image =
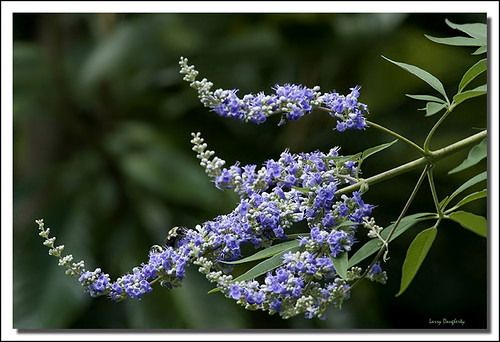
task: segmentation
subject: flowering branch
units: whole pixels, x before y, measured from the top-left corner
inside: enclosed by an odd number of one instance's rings
[[[55,238],[51,238],[41,219],[36,221],[51,255],[59,258],[59,265],[67,268],[67,274],[76,277],[93,297],[106,295],[114,301],[130,298],[139,299],[157,283],[170,289],[181,285],[187,267],[191,264],[199,266],[199,271],[227,297],[248,309],[261,310],[287,318],[303,313],[308,318],[316,317],[323,318],[328,304],[340,307],[354,286],[364,279],[385,283],[388,275],[381,269],[379,259],[387,260],[388,244],[398,228],[422,183],[427,175],[438,215],[436,227],[444,216],[439,204],[432,173],[433,165],[449,155],[473,146],[488,136],[486,130],[435,151],[429,151],[429,144],[433,134],[451,111],[447,110],[430,131],[422,148],[407,138],[365,118],[369,112],[366,105],[358,101],[360,86],[354,86],[346,96],[333,92],[321,94],[319,86],[311,88],[296,84],[275,85],[273,94],[267,95],[262,92],[237,97],[238,90],[212,90],[213,84],[206,79],[196,80],[198,73],[182,56],[179,62],[184,79],[195,89],[202,104],[221,116],[236,118],[241,121],[261,124],[273,115],[281,114],[281,125],[287,120],[297,120],[317,109],[327,111],[336,121],[335,130],[342,132],[348,129],[363,130],[370,126],[396,137],[418,151],[423,157],[366,179],[358,178],[361,164],[365,157],[393,144],[389,143],[368,150],[355,156],[340,156],[338,146],[325,153],[318,151],[294,154],[285,149],[276,160],[270,159],[259,166],[252,164],[242,166],[237,162],[230,166],[207,147],[200,133],[193,133],[191,142],[202,167],[218,189],[235,191],[240,200],[230,213],[220,215],[191,229],[177,227],[172,230],[164,246],[153,246],[149,252],[148,261],[114,281],[98,267],[93,271],[86,270],[83,261],[71,264],[73,256],[62,256],[63,246],[54,246]],[[395,223],[386,237],[371,215],[375,206],[364,202],[362,195],[372,185],[421,167],[425,168]],[[360,224],[369,229],[368,237],[382,241],[379,251],[363,273],[360,267],[348,267],[348,255],[356,241],[355,235]],[[266,259],[243,275],[235,277],[231,274],[234,264],[257,260]],[[309,230],[298,235],[288,235],[290,228],[298,222],[305,222]],[[261,250],[252,256],[243,259],[241,247],[246,244]]]
[[[188,65],[188,58],[181,57],[179,63],[181,67],[180,73],[185,75],[183,79],[189,83],[191,87],[197,90],[200,102],[206,107],[210,108],[219,115],[225,117],[232,117],[244,122],[250,122],[258,124],[264,123],[268,117],[282,113],[281,125],[287,120],[297,120],[307,114],[311,113],[314,108],[324,108],[328,110],[331,116],[337,119],[336,129],[341,132],[347,129],[365,129],[367,125],[364,115],[368,110],[365,104],[358,102],[360,86],[351,88],[351,93],[345,96],[334,92],[322,94],[318,85],[312,88],[294,84],[274,85],[275,94],[267,95],[262,92],[255,94],[246,94],[240,99],[237,95],[238,89],[227,90],[219,89],[212,91],[213,83],[204,78],[200,81],[195,80],[199,73],[192,65]]]

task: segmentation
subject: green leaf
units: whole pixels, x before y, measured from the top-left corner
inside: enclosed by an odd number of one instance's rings
[[[476,77],[487,70],[487,60],[486,58],[481,60],[475,64],[465,73],[460,82],[458,91],[459,93]]]
[[[340,225],[335,226],[335,228],[339,228],[345,226],[349,226],[358,225],[358,223],[348,220],[346,220],[339,224]]]
[[[215,288],[214,288],[208,291],[207,294],[209,294],[217,292],[221,290],[221,289],[217,287]]]
[[[483,198],[487,196],[487,189],[483,189],[483,190],[470,194],[465,197],[461,200],[452,208],[447,211],[448,212],[449,212],[453,211],[462,206],[468,203],[478,199]]]
[[[393,61],[383,56],[381,56],[385,59],[394,64],[395,64],[418,77],[424,81],[441,94],[443,95],[447,102],[449,102],[448,98],[445,91],[442,83],[434,76],[428,72],[422,69],[415,66],[404,63]]]
[[[475,146],[470,150],[466,159],[459,165],[447,173],[450,174],[458,172],[466,169],[478,163],[483,159],[487,157],[487,138],[484,138],[479,144]]]
[[[487,93],[487,84],[483,85],[468,91],[462,92],[454,96],[453,101],[455,102],[455,106],[462,102],[470,98],[471,98],[483,95]]]
[[[484,41],[476,38],[464,37],[460,36],[454,37],[448,37],[442,38],[425,35],[425,37],[432,41],[436,43],[455,46],[480,46],[484,45]]]
[[[361,155],[361,153],[358,153],[354,155],[342,156],[330,156],[324,157],[321,159],[327,160],[331,160],[339,162],[353,161],[358,160]]]
[[[447,106],[446,105],[446,104],[432,102],[428,102],[425,108],[424,109],[426,112],[426,117],[431,116],[437,113]]]
[[[478,183],[487,179],[487,171],[482,172],[482,173],[475,176],[467,181],[451,194],[444,202],[441,207],[442,211],[458,194],[467,189]]]
[[[240,281],[244,281],[248,280],[253,279],[272,270],[276,268],[282,264],[282,255],[289,251],[294,252],[300,248],[298,246],[290,248],[281,252],[268,259],[265,260],[253,267],[249,270],[243,274],[233,280],[233,282]]]
[[[252,255],[242,259],[234,261],[219,261],[226,264],[238,264],[250,262],[266,258],[268,258],[293,247],[298,247],[300,241],[296,240],[285,242],[267,248],[263,250],[259,251]]]
[[[439,207],[442,208],[443,208],[443,205],[448,201],[449,197],[450,196],[446,196],[439,204]]]
[[[418,234],[410,245],[407,252],[405,260],[403,264],[400,290],[396,295],[396,297],[401,295],[408,287],[418,271],[435,239],[437,232],[436,226],[423,231]]]
[[[343,252],[335,258],[331,257],[334,267],[337,273],[342,279],[346,279],[347,275],[348,263],[348,254],[347,252]]]
[[[487,219],[481,216],[467,212],[462,211],[458,211],[450,214],[448,218],[458,223],[463,227],[483,237],[487,238]]]
[[[232,280],[232,282],[240,281],[244,281],[248,280],[253,279],[274,269],[278,267],[282,264],[282,255],[289,251],[294,252],[300,248],[298,247],[292,247],[285,250],[265,260],[253,267],[243,274]],[[209,294],[220,291],[220,288],[214,288],[206,293]]]
[[[311,188],[310,187],[306,188],[303,188],[295,186],[292,185],[292,188],[302,193],[307,194],[311,192]]]
[[[406,94],[406,96],[407,96],[414,99],[428,101],[436,102],[446,104],[446,101],[443,100],[437,97],[429,95],[416,95]]]
[[[389,147],[398,141],[398,139],[394,140],[394,141],[376,146],[368,149],[362,152],[361,158],[361,162],[362,161],[368,157]]]
[[[471,54],[473,55],[477,55],[482,54],[487,52],[487,45],[482,45],[484,46],[479,47],[476,51]]]
[[[452,28],[455,29],[459,30],[471,36],[472,37],[479,39],[484,39],[484,40],[486,44],[487,34],[487,25],[483,23],[475,23],[459,24],[455,24],[450,21],[447,19],[445,19],[446,24]]]
[[[376,239],[372,239],[363,245],[349,260],[348,264],[348,268],[354,266],[376,252],[380,249],[380,240]],[[434,214],[430,213],[416,213],[403,218],[398,226],[394,232],[389,242],[394,240],[396,238],[414,225],[419,222],[430,218]],[[380,234],[385,240],[394,226],[394,223],[383,229]]]

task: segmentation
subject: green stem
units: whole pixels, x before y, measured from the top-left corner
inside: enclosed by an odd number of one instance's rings
[[[455,143],[433,152],[429,150],[429,156],[420,158],[408,163],[363,180],[363,182],[359,182],[341,189],[336,192],[336,196],[350,193],[359,189],[362,183],[366,183],[370,186],[374,184],[394,177],[413,170],[430,163],[435,163],[448,156],[475,145],[487,136],[487,129],[481,132],[469,137]]]
[[[451,111],[453,107],[449,107],[447,110],[436,123],[432,128],[425,140],[424,143],[423,147],[426,154],[429,153],[430,153],[429,147],[430,141],[433,135],[437,129],[440,125],[451,112]]]
[[[426,165],[414,189],[401,213],[387,237],[386,241],[389,242],[395,230],[406,213],[406,212],[414,198],[423,181],[424,178],[429,169],[429,165]]]
[[[385,127],[375,123],[368,120],[365,121],[368,125],[387,133],[392,135],[397,138],[406,143],[417,150],[421,155],[425,157],[427,154],[422,148],[415,143],[410,140],[391,130]]]
[[[393,227],[385,240],[385,242],[375,257],[365,271],[361,276],[350,288],[351,289],[368,275],[373,266],[382,255],[386,249],[389,242],[397,227],[400,223],[404,216],[405,216],[408,209],[416,195],[430,167],[429,165],[426,165],[413,190],[405,205]]]
[[[436,211],[440,219],[443,217],[443,213],[440,207],[436,189],[433,177],[432,165],[427,172],[427,174],[431,191],[434,202],[436,209]]]
[[[385,127],[375,123],[368,120],[365,121],[368,125],[394,136],[406,143],[417,150],[422,156],[426,156],[426,152],[419,146],[415,143],[399,134]],[[333,111],[327,108],[323,107],[317,107],[315,108],[329,112],[333,112]]]
[[[346,175],[341,174],[337,174],[336,177],[342,178],[352,181],[356,182],[360,179],[358,178],[356,178]],[[357,177],[357,173],[356,176]]]

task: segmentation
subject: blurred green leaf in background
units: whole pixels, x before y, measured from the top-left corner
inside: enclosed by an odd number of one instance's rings
[[[181,225],[190,227],[233,209],[236,202],[234,194],[217,190],[205,175],[190,147],[190,132],[200,131],[209,145],[226,161],[257,164],[276,156],[287,147],[293,152],[324,151],[338,145],[346,156],[386,142],[388,138],[370,130],[343,135],[335,134],[329,116],[320,112],[278,128],[278,118],[263,125],[247,125],[220,117],[200,106],[195,93],[182,81],[177,64],[180,56],[188,57],[218,88],[239,88],[241,93],[269,91],[277,82],[320,86],[323,92],[335,90],[343,94],[356,85],[362,85],[361,101],[369,105],[371,118],[418,141],[433,123],[418,114],[418,104],[404,95],[423,93],[427,84],[394,69],[380,55],[391,56],[415,65],[424,65],[443,82],[445,89],[455,86],[476,57],[459,51],[464,47],[436,45],[423,35],[444,36],[453,30],[443,25],[445,17],[454,23],[485,22],[485,14],[453,13],[426,14],[382,13],[213,13],[83,14],[15,13],[13,19],[14,243],[13,324],[15,329],[272,329],[377,329],[428,328],[429,317],[463,318],[469,329],[486,327],[486,242],[445,221],[440,228],[440,249],[430,249],[428,264],[403,297],[393,298],[399,284],[396,280],[384,286],[362,283],[341,310],[330,308],[325,321],[296,318],[286,320],[260,312],[248,312],[218,293],[206,295],[212,286],[192,267],[187,273],[181,288],[170,290],[158,287],[140,301],[112,302],[103,298],[93,299],[50,258],[36,233],[35,219],[42,218],[77,261],[84,258],[89,268],[100,267],[114,279],[147,259],[149,246],[162,243],[169,229]],[[415,173],[374,186],[367,195],[367,202],[377,204],[374,214],[381,226],[388,226],[397,216],[414,183]],[[486,127],[486,115],[469,116],[475,106],[485,106],[486,96],[469,100],[455,114],[449,129],[434,139],[443,146],[470,134],[468,126]],[[383,267],[398,280],[406,247],[418,231],[411,230],[392,245],[390,262]],[[409,149],[404,160],[372,158],[363,163],[364,178],[418,157]],[[436,181],[451,192],[477,171],[474,166],[448,177],[446,168],[435,170]],[[417,196],[413,213],[433,210],[433,204]],[[467,204],[474,213],[485,214],[487,209],[477,201]],[[450,165],[459,165],[462,155],[448,158]],[[392,148],[398,156],[407,147],[397,144]],[[485,84],[485,73],[477,78]]]

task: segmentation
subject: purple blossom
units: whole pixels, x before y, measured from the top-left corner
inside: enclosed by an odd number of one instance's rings
[[[221,174],[215,178],[215,183],[217,188],[222,189],[223,184],[227,187],[229,188],[229,185],[231,181],[232,177],[231,173],[225,167],[221,172]]]
[[[370,274],[375,274],[382,273],[382,269],[380,265],[380,262],[376,262],[372,267],[369,273]]]
[[[236,300],[240,299],[243,289],[240,286],[233,284],[230,285],[229,293],[232,299]]]
[[[276,311],[277,312],[281,312],[282,308],[282,302],[280,298],[278,298],[276,299],[270,303],[270,308]]]

